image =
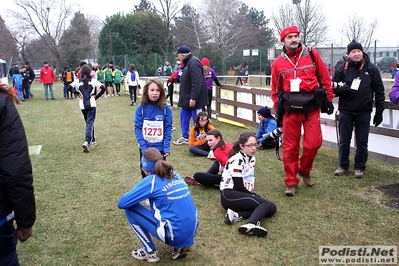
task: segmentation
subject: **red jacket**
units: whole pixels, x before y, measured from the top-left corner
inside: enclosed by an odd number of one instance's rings
[[[47,66],[48,67],[44,66],[40,71],[40,74],[39,79],[40,83],[45,84],[53,84],[55,81],[56,83],[56,77],[54,72],[52,68]]]
[[[296,72],[296,77],[302,80],[300,84],[300,92],[312,92],[315,88],[320,87],[317,77],[315,68],[313,64],[313,61],[306,46],[300,44],[299,48],[294,51],[288,51],[284,50],[281,55],[272,63],[272,99],[274,103],[273,109],[276,109],[278,98],[278,92],[282,89],[286,92],[290,92],[290,83],[294,76],[294,72]],[[311,48],[315,57],[316,65],[319,77],[321,78],[323,84],[322,86],[326,91],[329,103],[333,101],[334,96],[331,84],[331,77],[328,70],[318,52],[315,48]],[[294,71],[294,66],[296,63],[296,71]]]

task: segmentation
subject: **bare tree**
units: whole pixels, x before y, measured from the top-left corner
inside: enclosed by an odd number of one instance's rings
[[[298,26],[301,33],[301,40],[305,45],[315,46],[323,42],[326,38],[327,33],[328,29],[325,18],[326,16],[323,12],[322,7],[318,4],[312,4],[310,0],[305,0],[303,4],[297,3],[296,5],[290,4],[283,5],[279,6],[277,12],[272,12],[272,20],[276,26],[277,32],[281,32],[282,29],[288,26],[294,25]]]
[[[236,50],[240,47],[251,44],[251,26],[246,17],[246,9],[238,8],[243,6],[242,2],[238,0],[205,0],[202,4],[202,15],[207,26],[207,31],[211,42],[215,43],[219,49],[227,52],[226,57],[233,55]]]
[[[181,10],[179,7],[179,1],[175,0],[158,0],[159,4],[160,5],[154,5],[156,9],[156,11],[161,17],[164,22],[165,30],[165,34],[164,38],[165,42],[164,46],[163,51],[165,55],[169,53],[171,41],[172,41],[171,29],[171,25],[174,18],[178,15]]]
[[[368,50],[372,42],[375,31],[378,25],[377,18],[369,22],[366,22],[365,19],[357,15],[357,13],[352,14],[354,15],[349,16],[347,21],[343,23],[342,31],[347,38],[350,43],[353,39],[361,43],[366,51]]]
[[[60,67],[61,57],[59,49],[59,42],[65,30],[68,19],[74,12],[72,3],[67,4],[68,0],[40,0],[36,1],[26,0],[13,0],[17,8],[18,9],[10,11],[12,15],[18,22],[21,26],[33,31],[35,35],[39,36],[43,40],[45,45],[49,48],[56,61],[56,67],[59,71]]]
[[[192,48],[201,49],[203,44],[209,39],[206,34],[205,31],[207,27],[203,20],[200,17],[196,10],[192,6],[188,5],[184,5],[181,11],[181,17],[176,17],[174,21],[174,25],[172,34],[174,35],[174,40],[175,44],[180,45],[187,45]]]

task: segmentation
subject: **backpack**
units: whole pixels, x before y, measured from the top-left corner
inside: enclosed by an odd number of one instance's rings
[[[131,80],[134,81],[136,80],[136,77],[135,72],[134,70],[131,74]]]
[[[73,82],[73,75],[71,70],[66,70],[65,74],[65,78],[66,82],[71,82],[69,83]]]

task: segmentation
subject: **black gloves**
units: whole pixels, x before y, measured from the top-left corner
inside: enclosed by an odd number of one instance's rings
[[[377,127],[382,123],[383,119],[382,113],[376,113],[374,116],[373,121],[373,125],[374,123],[375,127]]]
[[[328,108],[326,113],[329,115],[333,113],[334,111],[334,106],[332,102],[328,102],[327,105]]]
[[[348,87],[345,83],[345,85],[338,87],[335,89],[334,88],[334,93],[336,97],[343,97],[350,96],[351,92],[352,92],[350,87]]]

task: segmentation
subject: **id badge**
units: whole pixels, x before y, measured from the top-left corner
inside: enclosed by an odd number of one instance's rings
[[[290,82],[290,92],[300,92],[300,84],[302,80],[299,78],[294,78],[296,79],[291,79]]]
[[[358,90],[361,82],[361,79],[359,78],[357,78],[353,80],[351,87],[351,89],[356,90]]]

